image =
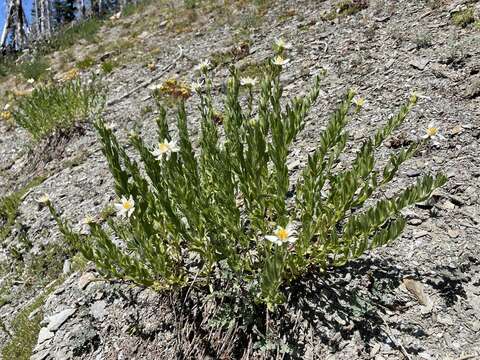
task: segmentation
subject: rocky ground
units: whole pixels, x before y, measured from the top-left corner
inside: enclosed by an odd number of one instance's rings
[[[282,0],[232,4],[187,10],[180,4],[160,2],[126,17],[111,22],[101,30],[104,48],[125,39],[125,30],[134,38],[133,45],[97,55],[121,57],[123,63],[105,78],[110,103],[104,115],[122,141],[131,129],[139,130],[145,138],[153,142],[155,109],[148,85],[118,101],[123,94],[157,76],[153,85],[175,76],[189,82],[195,78],[193,68],[201,59],[209,59],[217,66],[212,71],[220,96],[230,63],[252,73],[271,53],[271,43],[280,36],[292,43],[291,60],[282,76],[287,98],[304,93],[317,73],[327,69],[320,96],[289,160],[292,171],[303,167],[307,153],[315,147],[318,135],[340,95],[352,86],[367,100],[364,109],[349,125],[351,136],[349,154],[405,101],[412,90],[421,94],[419,103],[394,137],[379,152],[380,159],[422,134],[429,123],[435,121],[445,139],[426,148],[404,166],[397,181],[383,194],[387,197],[425,173],[443,171],[450,181],[427,202],[407,210],[408,225],[404,235],[393,243],[327,275],[311,274],[292,286],[288,303],[274,318],[274,351],[265,352],[270,343],[248,343],[249,336],[238,328],[228,332],[215,331],[205,323],[215,312],[210,303],[195,306],[195,293],[182,302],[178,294],[161,294],[130,284],[103,280],[90,265],[68,252],[48,210],[39,206],[35,199],[45,192],[78,230],[85,215],[106,216],[115,198],[110,175],[92,127],[87,125],[81,133],[35,145],[24,130],[0,122],[0,197],[23,188],[40,175],[43,180],[23,194],[15,227],[2,245],[0,256],[0,347],[31,337],[36,339],[32,359],[56,359],[287,358],[318,359],[480,359],[480,30],[471,24],[463,28],[452,23],[452,13],[470,5],[480,14],[479,1],[371,0],[366,8],[350,16],[330,16],[337,1]],[[196,134],[196,98],[189,100],[192,133]],[[99,45],[79,45],[71,51],[77,57],[87,48]],[[21,319],[28,331],[15,338]],[[5,80],[3,90],[15,83]]]

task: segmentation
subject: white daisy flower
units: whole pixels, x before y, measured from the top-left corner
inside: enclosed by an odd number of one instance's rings
[[[109,122],[111,123],[108,123],[104,125],[107,130],[114,130],[116,128],[116,124],[113,122]]]
[[[243,86],[247,86],[252,87],[256,85],[258,81],[256,78],[246,77],[240,79],[240,84]]]
[[[291,224],[288,224],[285,228],[278,225],[273,234],[274,235],[267,235],[266,234],[265,239],[275,244],[276,245],[281,245],[285,243],[287,243],[294,244],[297,239],[297,238],[293,236],[297,234],[296,233]]]
[[[35,79],[31,78],[27,80],[27,83],[32,84],[35,82]]]
[[[198,94],[199,93],[201,92],[203,86],[203,82],[199,81],[195,81],[197,82],[192,82],[190,86],[192,91]]]
[[[87,215],[82,219],[81,224],[84,225],[88,225],[94,223],[95,223],[95,219],[90,215]]]
[[[352,101],[356,106],[360,108],[361,106],[362,108],[365,103],[365,99],[361,97],[355,97]]]
[[[434,122],[430,122],[425,130],[425,133],[422,138],[425,139],[429,138],[434,139],[438,138],[444,140],[442,139],[446,139],[440,134],[439,129]]]
[[[37,202],[41,204],[46,204],[50,203],[51,200],[50,199],[49,195],[47,193],[43,193],[38,199],[36,199]]]
[[[291,60],[289,59],[285,59],[281,56],[279,55],[275,57],[273,61],[273,64],[278,66],[282,66],[286,64]]]
[[[280,38],[275,40],[275,45],[280,49],[291,49],[292,45],[290,43],[286,43],[283,38]]]
[[[130,217],[134,211],[135,202],[131,194],[127,200],[125,197],[126,196],[122,196],[120,200],[120,203],[114,204],[115,207],[117,211],[117,216],[124,217]]]
[[[210,61],[206,60],[205,60],[201,62],[195,67],[195,70],[200,71],[204,71],[208,70],[211,66],[211,65]]]
[[[180,150],[177,146],[175,141],[170,141],[169,143],[166,139],[162,142],[158,143],[158,145],[156,149],[155,149],[151,152],[156,158],[159,161],[163,160],[165,156],[168,160],[169,159],[172,153],[177,152]]]
[[[151,85],[147,87],[150,90],[154,92],[160,90],[162,88],[162,84],[154,84],[156,85]]]

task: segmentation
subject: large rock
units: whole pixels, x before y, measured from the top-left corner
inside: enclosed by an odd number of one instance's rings
[[[77,310],[73,308],[69,308],[60,312],[49,317],[49,322],[47,328],[50,331],[57,331],[69,317],[73,315],[76,311]]]

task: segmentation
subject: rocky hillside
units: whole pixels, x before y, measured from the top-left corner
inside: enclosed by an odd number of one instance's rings
[[[403,235],[390,245],[371,252],[348,265],[322,275],[314,272],[293,284],[285,306],[269,320],[271,335],[266,339],[238,323],[227,330],[211,325],[221,314],[211,302],[199,300],[195,289],[188,293],[162,292],[102,277],[95,268],[67,246],[48,210],[37,201],[45,192],[77,231],[85,231],[83,219],[90,215],[102,222],[112,216],[116,199],[111,176],[92,124],[82,124],[37,141],[5,115],[0,120],[0,346],[3,359],[240,359],[272,358],[325,359],[480,359],[480,2],[473,0],[402,0],[336,1],[290,0],[196,1],[150,0],[95,23],[98,29],[43,54],[41,60],[27,53],[0,78],[1,108],[9,102],[12,94],[20,94],[50,81],[78,73],[85,77],[97,73],[107,90],[107,104],[103,116],[123,144],[131,130],[138,131],[148,143],[154,143],[156,108],[151,89],[173,78],[188,84],[195,80],[195,67],[202,59],[211,61],[215,96],[222,98],[229,66],[234,65],[245,75],[258,76],[265,60],[272,55],[271,44],[280,36],[293,45],[281,80],[288,99],[306,92],[315,75],[326,69],[319,97],[288,162],[291,172],[303,168],[307,154],[314,149],[330,113],[348,88],[354,88],[366,101],[362,110],[348,126],[352,138],[346,154],[353,155],[359,144],[392,115],[413,90],[419,94],[418,104],[396,134],[380,150],[380,157],[405,146],[423,134],[432,121],[443,135],[405,164],[386,197],[414,182],[422,174],[440,171],[448,176],[448,184],[435,192],[431,199],[404,212],[409,222]],[[198,134],[198,99],[194,95],[186,102],[192,134]],[[33,71],[21,65],[38,61]]]

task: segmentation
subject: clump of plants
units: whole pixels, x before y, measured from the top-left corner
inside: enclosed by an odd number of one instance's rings
[[[77,62],[76,65],[79,69],[84,70],[86,70],[94,66],[95,64],[95,60],[92,58],[88,56],[83,59]]]
[[[356,13],[368,7],[368,1],[366,0],[343,0],[339,2],[338,2],[336,7],[337,9],[337,13],[343,16],[346,15],[351,15]]]
[[[432,46],[433,44],[433,38],[428,34],[417,34],[415,40],[416,47],[417,49],[428,48]]]
[[[332,20],[338,17],[348,16],[353,15],[369,7],[368,0],[342,0],[337,2],[331,12],[326,15],[326,20]]]
[[[49,66],[48,62],[42,57],[36,57],[31,60],[22,62],[17,66],[18,70],[26,80],[34,79],[35,81],[40,79],[46,73]]]
[[[309,155],[297,182],[292,184],[292,175],[287,165],[291,150],[305,125],[305,120],[319,94],[320,78],[316,79],[309,92],[284,104],[280,74],[289,61],[286,57],[287,44],[279,40],[275,48],[277,55],[269,61],[260,83],[254,78],[240,78],[236,69],[232,67],[224,102],[222,125],[215,124],[212,87],[207,64],[200,65],[201,78],[192,88],[199,97],[200,135],[197,149],[193,147],[184,102],[179,101],[175,129],[171,129],[167,120],[167,111],[160,107],[158,120],[158,143],[152,148],[134,133],[130,137],[130,144],[138,151],[141,163],[131,159],[110,128],[100,121],[96,125],[110,169],[115,181],[117,220],[108,220],[108,229],[89,219],[90,234],[84,236],[74,232],[59,216],[48,200],[48,205],[68,241],[107,276],[129,280],[158,289],[177,287],[202,287],[213,292],[226,287],[238,289],[239,293],[271,309],[286,301],[285,286],[310,271],[330,271],[374,248],[388,244],[402,233],[406,222],[400,210],[419,202],[426,200],[434,190],[446,182],[444,175],[426,175],[410,186],[399,189],[393,198],[373,198],[393,180],[400,166],[414,155],[417,149],[438,132],[432,127],[426,137],[391,155],[386,165],[378,166],[374,153],[404,120],[418,99],[415,94],[370,138],[363,141],[348,169],[338,167],[340,157],[345,149],[349,135],[346,126],[352,117],[361,110],[363,102],[351,89],[344,95],[320,136],[316,151]],[[242,86],[249,90],[241,93]]]
[[[111,61],[103,61],[100,66],[102,71],[104,74],[108,74],[112,72],[115,68],[117,64]]]
[[[461,27],[465,27],[474,22],[475,20],[474,14],[474,10],[473,6],[468,6],[470,7],[465,7],[464,9],[457,11],[452,14],[452,20],[453,24]]]
[[[66,82],[71,81],[78,78],[80,75],[80,71],[76,68],[71,68],[71,69],[62,74],[61,78],[60,79],[61,82]]]
[[[28,191],[34,187],[42,183],[45,179],[45,177],[36,177],[30,181],[27,185],[17,191],[12,193],[7,196],[0,198],[0,243],[2,243],[9,235],[15,223],[18,213],[18,209],[21,203],[23,198]]]
[[[11,121],[12,115],[12,113],[11,112],[7,110],[2,110],[4,111],[0,111],[0,119],[3,121],[7,122]]]
[[[191,89],[189,85],[179,81],[177,79],[173,78],[167,80],[158,88],[154,89],[154,95],[157,97],[167,96],[176,99],[180,99],[185,100],[191,97],[192,93]]]
[[[68,72],[63,83],[39,86],[34,89],[30,94],[18,98],[13,114],[14,120],[31,134],[35,140],[39,140],[57,130],[66,130],[78,123],[87,121],[94,118],[99,115],[103,108],[105,101],[105,93],[102,86],[98,80],[93,80],[81,79],[72,73]],[[78,70],[74,69],[77,75]]]
[[[35,346],[41,326],[40,324],[43,315],[41,308],[48,294],[52,292],[55,288],[50,288],[35,299],[33,303],[20,311],[13,320],[11,326],[12,336],[1,350],[2,358],[7,359],[13,359],[26,360],[31,358],[32,351]],[[35,310],[39,310],[35,314]],[[30,317],[31,313],[34,316]]]
[[[89,42],[96,42],[96,35],[102,24],[102,20],[98,18],[92,17],[66,26],[55,34],[48,40],[39,45],[39,49],[42,53],[47,54],[54,51],[66,49],[76,44],[82,39]]]

